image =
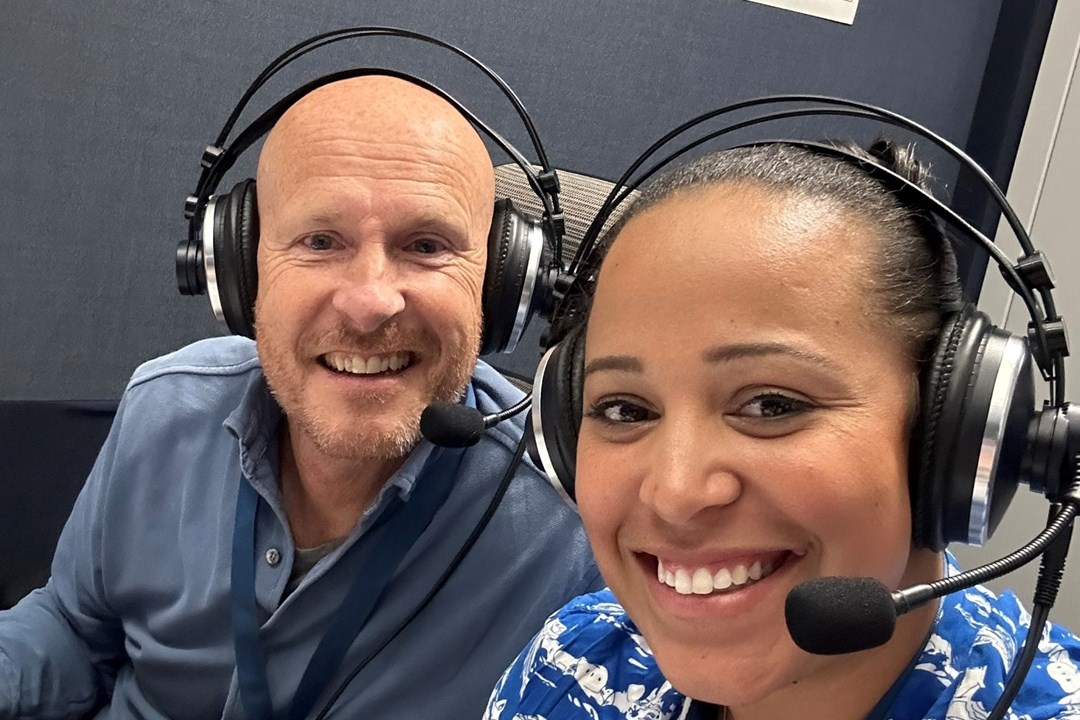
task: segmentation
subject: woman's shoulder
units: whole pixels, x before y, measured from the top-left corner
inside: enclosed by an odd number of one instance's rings
[[[631,659],[635,661],[632,665],[638,675],[661,677],[646,641],[609,589],[605,589],[575,598],[549,619],[536,639],[542,646],[537,649],[551,651],[542,656],[543,660],[565,662],[568,653],[594,664],[615,668]]]
[[[944,598],[934,632],[916,670],[916,676],[927,672],[943,685],[944,692],[936,703],[943,711],[948,707],[949,717],[979,717],[993,707],[1026,638],[1031,616],[1014,592],[1006,591],[997,595],[981,585],[960,591]],[[1011,710],[1020,717],[1045,718],[1080,717],[1080,639],[1066,628],[1048,622],[1039,639],[1038,652]],[[965,708],[969,711],[967,715],[959,711]]]
[[[491,720],[562,720],[566,718],[635,718],[641,720],[661,720],[678,717],[686,701],[663,677],[645,640],[608,589],[573,599],[550,618],[506,672],[494,691],[485,717]]]

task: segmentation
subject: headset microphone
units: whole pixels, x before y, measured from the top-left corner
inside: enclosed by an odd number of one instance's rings
[[[843,654],[868,649],[882,645],[892,637],[897,615],[896,606],[887,587],[877,579],[865,577],[819,577],[799,584],[788,594],[785,606],[785,616],[789,632],[797,645],[807,652],[823,655]]]
[[[951,577],[893,592],[877,579],[863,577],[820,577],[799,584],[788,595],[785,606],[785,617],[789,633],[800,648],[813,654],[832,655],[860,651],[883,645],[892,637],[897,617],[933,600],[1011,572],[1041,554],[1064,530],[1069,529],[1080,506],[1080,482],[1076,482],[1062,498],[1062,507],[1043,531],[1030,542],[1006,557]]]
[[[474,408],[459,404],[442,402],[429,405],[423,411],[420,420],[420,427],[422,435],[435,445],[454,448],[467,447],[476,444],[484,431],[519,413],[529,406],[531,399],[530,393],[513,406],[486,416]]]

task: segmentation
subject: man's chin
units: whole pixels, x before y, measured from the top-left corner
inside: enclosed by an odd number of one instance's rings
[[[392,427],[367,427],[360,433],[354,428],[333,428],[320,427],[318,423],[304,424],[300,429],[318,450],[324,455],[339,460],[384,460],[401,458],[407,455],[420,440],[419,422],[400,423]]]
[[[409,383],[383,391],[350,392],[335,385],[327,385],[318,381],[309,383],[294,399],[291,412],[281,396],[279,400],[290,420],[323,455],[339,459],[391,459],[405,457],[420,440],[419,421],[423,410],[433,402],[455,402],[460,399],[471,376],[472,368],[461,366],[458,373],[440,372],[435,377],[417,376]]]

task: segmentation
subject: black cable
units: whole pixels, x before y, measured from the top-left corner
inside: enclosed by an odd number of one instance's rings
[[[1077,513],[1078,507],[1074,500],[1068,499],[1065,504],[1055,515],[1053,520],[1027,545],[1000,559],[974,569],[952,576],[931,582],[928,586],[934,597],[943,596],[967,587],[974,583],[980,583],[1000,576],[1012,571],[1035,558],[1053,541],[1060,536],[1067,533],[1062,532],[1067,527],[1071,528],[1071,524]]]
[[[532,393],[530,390],[519,402],[512,406],[496,413],[488,420],[485,421],[485,429],[489,428],[519,413],[532,403]]]
[[[1002,720],[1010,707],[1024,680],[1037,652],[1044,626],[1047,620],[1050,608],[1037,604],[1033,608],[1031,619],[1021,654],[1013,667],[1002,694],[986,720]]]
[[[1024,643],[1023,651],[1011,670],[1009,678],[1000,697],[987,720],[1002,720],[1022,686],[1036,654],[1050,611],[1056,600],[1063,576],[1073,528],[1072,517],[1066,527],[1055,538],[1042,557],[1034,596],[1033,611]],[[1074,482],[1066,496],[1067,507],[1075,508],[1076,497],[1080,494],[1080,455],[1074,459]],[[1065,513],[1051,506],[1051,515],[1056,514],[1055,521]]]
[[[385,640],[365,656],[335,690],[314,720],[323,720],[341,694],[360,672],[412,622],[427,606],[448,580],[472,548],[481,533],[485,529],[507,490],[514,473],[521,463],[526,447],[526,439],[524,433],[496,491],[489,502],[483,515],[457,554],[421,602],[394,630]]]

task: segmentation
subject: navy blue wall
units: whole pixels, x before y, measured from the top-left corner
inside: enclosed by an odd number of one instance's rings
[[[1000,120],[1024,116],[1030,80],[1010,78],[1015,91],[1002,99],[986,95],[987,65],[1014,66],[1013,52],[1036,64],[1054,2],[999,0],[864,0],[851,27],[739,0],[694,0],[678,4],[631,1],[446,0],[424,4],[377,0],[360,3],[284,0],[275,3],[139,0],[98,3],[56,0],[31,3],[5,3],[0,24],[0,304],[0,399],[105,398],[118,396],[129,373],[140,361],[219,331],[204,298],[180,298],[175,288],[173,254],[185,231],[182,203],[195,184],[198,157],[253,76],[285,47],[309,35],[346,25],[387,24],[428,32],[461,45],[497,69],[518,92],[534,116],[556,166],[613,178],[648,143],[687,117],[735,99],[777,92],[821,92],[870,101],[908,114],[964,146],[975,127],[979,146],[1008,160],[1000,170],[1006,177],[1019,136]],[[411,71],[440,84],[523,149],[526,140],[505,102],[474,71],[437,50],[399,41],[370,41],[326,49],[289,71],[256,106],[261,109],[306,78],[346,66],[384,64]],[[1002,45],[1000,17],[1023,30],[1020,44]],[[509,363],[520,370],[535,361],[534,343]],[[253,155],[233,175],[250,171]]]

